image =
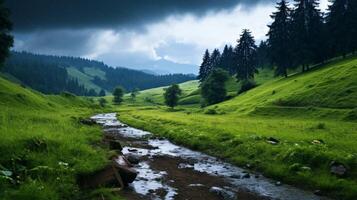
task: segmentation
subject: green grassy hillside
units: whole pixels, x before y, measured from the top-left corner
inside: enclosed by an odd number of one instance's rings
[[[83,72],[79,71],[77,68],[71,67],[67,67],[69,68],[66,68],[68,73],[70,77],[78,79],[78,82],[83,85],[88,89],[93,89],[98,93],[100,92],[101,88],[101,87],[93,83],[93,81],[95,77],[96,76],[100,77],[100,78],[105,80],[105,72],[101,71],[100,69],[94,68],[84,68]]]
[[[265,78],[261,85],[249,91],[222,103],[201,109],[198,103],[200,98],[197,89],[197,82],[189,82],[180,86],[185,90],[181,100],[181,105],[173,111],[162,105],[161,88],[144,91],[140,94],[135,102],[129,100],[123,105],[117,108],[120,113],[121,120],[129,124],[169,138],[180,144],[224,158],[237,165],[244,166],[248,164],[253,169],[261,172],[270,177],[311,190],[321,190],[323,194],[340,199],[357,199],[357,193],[357,95],[357,58],[349,58],[318,67],[306,73],[297,73],[287,78]],[[348,169],[348,175],[344,177],[338,177],[330,173],[330,164],[333,160],[343,163]],[[182,103],[191,97],[196,98],[194,104],[186,105]],[[154,98],[154,104],[142,103],[146,97]],[[269,138],[274,138],[280,142],[276,145],[269,144]],[[227,88],[235,83],[229,82]]]
[[[180,84],[179,85],[182,91],[182,94],[178,105],[191,105],[200,104],[201,99],[200,92],[198,88],[200,83],[196,80],[197,81],[190,81]],[[163,95],[165,87],[158,87],[160,88],[155,88],[141,91],[137,96],[136,100],[136,104],[140,104],[153,105],[151,104],[163,105],[164,103]],[[273,79],[273,74],[274,74],[273,70],[269,69],[261,69],[256,76],[256,83],[259,85],[263,84]],[[227,82],[226,87],[228,95],[233,97],[236,96],[238,90],[240,86],[237,82],[235,78],[231,77]],[[126,94],[126,98],[130,103],[130,94]]]
[[[0,78],[0,183],[0,199],[16,200],[34,199],[38,200],[75,199],[97,199],[87,191],[81,191],[76,182],[77,174],[91,172],[104,166],[107,162],[107,153],[99,144],[101,137],[100,127],[91,127],[82,125],[77,121],[81,117],[87,117],[95,113],[97,108],[90,101],[67,94],[56,96],[47,96]]]

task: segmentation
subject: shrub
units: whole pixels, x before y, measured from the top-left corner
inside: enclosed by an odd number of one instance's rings
[[[238,94],[240,94],[244,92],[249,91],[249,90],[254,88],[255,86],[256,88],[256,83],[254,81],[250,80],[245,80],[241,81],[241,87],[239,91],[238,90]]]

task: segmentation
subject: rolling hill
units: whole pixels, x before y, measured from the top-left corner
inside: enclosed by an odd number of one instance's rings
[[[68,91],[80,96],[91,96],[88,91],[93,90],[98,94],[101,89],[111,92],[115,87],[119,85],[123,86],[126,90],[130,91],[137,88],[141,90],[151,88],[158,87],[175,83],[181,83],[186,81],[196,79],[193,75],[176,74],[162,75],[155,75],[146,73],[141,71],[133,70],[121,67],[113,68],[101,62],[81,58],[60,56],[39,55],[23,52],[12,52],[10,57],[5,64],[3,72],[15,78],[23,84],[45,93],[50,94],[57,94],[63,91]]]
[[[337,199],[357,199],[357,144],[357,57],[351,57],[346,59],[336,60],[324,65],[317,66],[305,73],[293,73],[287,78],[265,78],[258,87],[239,95],[235,95],[221,103],[204,108],[200,108],[200,98],[197,82],[187,82],[180,85],[184,92],[180,100],[181,104],[174,111],[163,105],[162,88],[142,91],[134,102],[128,98],[126,104],[117,108],[121,120],[131,125],[171,139],[190,148],[200,150],[225,159],[235,164],[262,172],[266,176],[310,190],[317,190],[324,195],[330,196]],[[346,176],[341,177],[333,175],[330,171],[331,163],[341,163],[348,171]],[[239,86],[231,80],[226,84],[231,95]],[[148,97],[153,99],[147,102]]]

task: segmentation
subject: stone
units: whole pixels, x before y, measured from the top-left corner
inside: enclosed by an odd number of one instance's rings
[[[91,126],[96,124],[95,120],[91,119],[81,119],[80,122],[82,124]]]
[[[268,143],[274,145],[280,144],[279,143],[280,141],[279,140],[272,137],[269,137],[267,140]]]
[[[231,175],[230,177],[236,179],[241,179],[241,176],[240,175],[234,174],[235,175]]]
[[[210,192],[217,195],[219,197],[225,200],[237,200],[237,196],[234,192],[218,187],[212,187],[209,189],[209,193]]]
[[[333,160],[330,164],[330,173],[340,177],[342,177],[346,176],[348,172],[347,168],[344,164],[334,161]]]
[[[139,164],[140,160],[139,157],[132,154],[127,154],[129,155],[126,155],[127,160],[132,164],[134,165]]]
[[[122,147],[119,141],[117,140],[108,140],[109,144],[110,151],[111,150],[115,150],[122,151],[123,148]]]
[[[281,186],[283,184],[279,181],[278,181],[274,184],[277,186]]]
[[[250,174],[248,173],[247,173],[243,175],[242,178],[250,178]]]

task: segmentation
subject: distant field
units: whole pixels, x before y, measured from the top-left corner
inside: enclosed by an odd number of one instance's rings
[[[135,102],[127,98],[123,106],[114,106],[120,114],[120,119],[129,124],[172,139],[176,142],[226,159],[235,164],[242,166],[249,164],[254,169],[262,172],[267,176],[311,190],[320,190],[324,193],[338,199],[357,199],[357,68],[357,58],[350,58],[331,63],[302,74],[298,73],[288,78],[273,78],[265,75],[258,81],[261,85],[250,91],[242,94],[222,103],[205,108],[200,108],[199,104],[200,98],[197,88],[198,82],[188,82],[179,86],[185,91],[180,101],[180,105],[173,111],[163,105],[162,88],[158,88],[141,92]],[[330,174],[329,165],[333,161],[337,161],[345,164],[349,168],[348,176],[344,178],[339,178]],[[238,86],[233,79],[227,84],[228,91],[235,96]],[[268,144],[269,137],[280,141],[277,145]],[[151,103],[144,100],[151,97]]]
[[[80,84],[84,85],[87,89],[93,89],[98,93],[100,92],[101,88],[92,82],[92,81],[96,75],[97,76],[100,78],[105,79],[105,72],[102,71],[98,69],[88,68],[84,68],[85,73],[84,73],[80,71],[76,68],[72,67],[68,67],[67,70],[69,75],[73,78],[77,78]]]

